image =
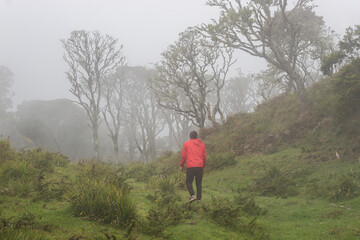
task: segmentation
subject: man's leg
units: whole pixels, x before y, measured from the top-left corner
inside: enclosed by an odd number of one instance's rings
[[[195,173],[194,168],[187,168],[186,171],[186,185],[190,195],[191,196],[195,195],[192,184],[194,179]]]
[[[202,196],[202,182],[203,172],[203,168],[199,167],[200,168],[196,168],[195,180],[196,184],[197,194],[197,200],[201,200]]]

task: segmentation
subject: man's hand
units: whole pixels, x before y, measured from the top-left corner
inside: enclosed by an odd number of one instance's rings
[[[183,172],[183,167],[180,167],[180,171]]]

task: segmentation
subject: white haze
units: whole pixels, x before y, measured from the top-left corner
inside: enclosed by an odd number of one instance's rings
[[[6,65],[14,74],[14,84],[12,89],[15,94],[13,98],[14,107],[25,100],[38,99],[45,100],[61,98],[73,98],[68,90],[70,86],[64,73],[67,67],[62,58],[63,51],[60,39],[68,39],[72,30],[97,30],[104,34],[108,34],[118,39],[124,47],[124,53],[130,66],[149,66],[160,59],[160,54],[171,44],[178,39],[178,34],[188,27],[208,22],[213,18],[218,18],[219,9],[205,5],[206,0],[0,0],[0,65]],[[319,15],[323,16],[327,25],[342,35],[346,27],[360,24],[359,10],[360,6],[360,0],[315,0],[314,3],[319,6],[316,10]],[[244,73],[256,72],[264,65],[263,61],[238,53],[239,59],[233,69],[240,68]]]

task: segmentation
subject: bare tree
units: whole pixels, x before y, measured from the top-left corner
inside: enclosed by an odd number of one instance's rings
[[[224,116],[220,107],[221,97],[221,91],[224,86],[225,80],[230,66],[234,63],[232,59],[233,50],[229,48],[223,48],[204,38],[195,28],[190,28],[180,34],[179,40],[169,47],[162,55],[162,60],[156,66],[158,74],[151,82],[151,88],[155,95],[160,106],[174,111],[192,121],[194,125],[204,128],[206,119],[210,120],[213,125],[217,125],[219,117],[223,122]],[[210,95],[214,97],[210,103]]]
[[[118,161],[119,155],[119,136],[121,124],[122,119],[121,118],[123,113],[124,91],[125,91],[124,86],[125,77],[124,68],[118,68],[116,72],[105,79],[103,86],[103,95],[106,104],[102,112],[104,117],[105,122],[114,146],[114,155]],[[123,65],[125,64],[125,57],[120,64]]]
[[[313,10],[312,0],[297,0],[290,9],[287,0],[269,1],[263,0],[259,1],[255,0],[250,0],[247,5],[243,5],[240,0],[210,0],[206,3],[211,6],[216,6],[220,8],[220,19],[208,25],[203,24],[200,29],[207,36],[226,45],[246,52],[251,55],[263,58],[269,63],[286,75],[288,81],[288,85],[293,91],[298,93],[303,104],[306,100],[305,91],[305,83],[309,76],[309,67],[313,66],[304,60],[315,59],[320,60],[323,49],[327,45],[323,43],[328,37],[324,28],[324,23],[321,17],[317,16]]]
[[[255,102],[250,98],[249,93],[250,88],[252,80],[251,76],[245,76],[240,70],[235,77],[228,79],[225,83],[223,94],[222,109],[226,115],[233,114],[240,112],[247,112],[251,110],[255,106]]]
[[[9,119],[9,114],[7,110],[12,107],[12,102],[11,98],[13,95],[12,90],[11,92],[11,87],[13,83],[13,73],[5,66],[0,66],[0,138],[3,134],[7,136],[7,131],[10,127],[9,126],[12,121]]]
[[[164,127],[164,120],[160,117],[161,111],[156,102],[155,97],[148,87],[148,80],[151,74],[151,71],[143,67],[135,67],[133,68],[128,68],[125,77],[127,86],[126,89],[127,125],[132,128],[130,129],[132,133],[138,152],[139,151],[141,160],[146,163],[156,158],[157,149],[156,146],[156,139]]]
[[[13,83],[13,73],[5,66],[0,66],[0,113],[2,114],[7,111],[6,110],[12,106],[12,102],[11,98],[13,94],[10,89]]]
[[[100,103],[102,95],[102,90],[101,85],[106,76],[112,72],[123,61],[123,57],[121,52],[122,46],[117,47],[117,40],[108,35],[103,36],[98,32],[83,31],[73,31],[67,40],[61,40],[65,49],[64,58],[70,68],[66,73],[69,80],[72,86],[70,91],[77,99],[76,103],[82,106],[85,110],[89,119],[89,125],[93,133],[93,140],[95,156],[99,160],[98,128],[100,123],[101,106]]]
[[[166,122],[169,131],[168,142],[168,149],[174,150],[176,149],[177,150],[181,149],[186,140],[188,139],[188,135],[191,129],[191,121],[174,111],[165,108],[161,108],[162,114]]]

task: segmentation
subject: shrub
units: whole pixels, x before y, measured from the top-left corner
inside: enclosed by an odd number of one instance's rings
[[[333,201],[348,200],[358,196],[360,187],[359,182],[360,177],[357,173],[351,172],[341,177],[336,185],[335,185],[333,193],[331,196],[331,200]]]
[[[146,219],[141,221],[139,225],[140,229],[140,231],[148,235],[152,235],[156,237],[164,236],[163,235],[163,231],[165,230],[166,226],[166,221],[163,217],[160,212],[155,209],[150,209],[146,218]]]
[[[1,170],[0,175],[3,181],[7,181],[11,179],[13,180],[24,179],[31,171],[31,167],[28,161],[24,160],[19,160],[21,161],[14,161],[8,162],[2,166]]]
[[[46,172],[52,173],[54,170],[55,166],[62,167],[66,166],[69,162],[68,158],[64,155],[57,153],[53,153],[45,151],[40,148],[35,149],[31,150],[26,150],[19,153],[19,158],[24,159],[31,162],[31,163],[35,168],[43,171]]]
[[[158,237],[163,236],[164,229],[168,226],[175,225],[181,222],[184,217],[184,212],[187,203],[179,203],[180,197],[176,194],[174,182],[173,184],[174,179],[170,178],[160,178],[157,182],[157,189],[153,195],[148,195],[147,198],[155,204],[151,207],[145,220],[141,220],[140,227],[140,231],[144,232],[145,234],[157,236]]]
[[[174,174],[171,177],[173,186],[176,188],[174,189],[183,190],[185,191],[187,189],[186,186],[186,181],[185,177],[186,175],[181,172],[178,172]]]
[[[136,181],[140,182],[144,182],[148,181],[150,177],[156,175],[156,169],[151,163],[149,164],[135,163],[137,164],[131,164],[127,169],[126,173],[126,177],[130,178],[134,178]]]
[[[116,167],[109,165],[93,162],[82,165],[81,168],[79,178],[80,179],[85,178],[89,178],[98,181],[102,181],[113,185],[119,188],[128,189],[128,185],[125,183],[126,177],[125,171],[123,167]]]
[[[235,158],[235,153],[231,151],[227,151],[229,152],[221,153],[209,154],[208,158],[207,156],[207,161],[206,168],[210,170],[216,170],[221,169],[225,167],[232,166],[236,163]]]
[[[252,239],[269,239],[269,236],[265,233],[264,229],[259,226],[256,220],[256,217],[248,217],[241,211],[241,207],[235,204],[231,204],[228,198],[220,198],[212,197],[212,201],[211,206],[203,205],[203,209],[210,214],[211,219],[218,224],[232,229],[241,233],[252,235],[251,236]]]
[[[348,65],[344,66],[334,79],[335,90],[341,97],[337,107],[338,112],[341,117],[346,117],[355,113],[358,112],[358,107],[360,103],[360,59],[357,59]]]
[[[254,180],[252,184],[249,188],[249,190],[257,192],[263,196],[275,196],[285,198],[289,196],[293,196],[297,194],[297,190],[295,189],[295,185],[293,181],[289,178],[282,172],[281,172],[279,168],[275,166],[271,166],[264,176],[258,179]]]
[[[2,167],[0,171],[0,177],[2,188],[1,193],[11,196],[27,197],[33,190],[34,182],[35,170],[28,161],[20,160],[16,160],[14,161],[10,161],[5,163]]]
[[[309,184],[308,184],[306,192],[307,192],[310,198],[328,198],[331,194],[331,190],[329,185],[325,181],[321,181],[321,180],[317,178],[314,178],[309,180]]]
[[[234,197],[234,201],[237,206],[239,206],[242,211],[250,215],[262,215],[266,214],[267,211],[263,208],[259,206],[255,203],[255,198],[254,196],[250,196],[246,194],[242,193],[240,189],[239,190],[238,188],[237,193]]]
[[[119,188],[107,182],[93,180],[89,178],[84,178],[77,182],[71,191],[67,195],[68,199],[70,202],[72,211],[75,216],[80,216],[100,221],[106,223],[110,223],[120,227],[125,228],[133,222],[136,218],[135,205],[130,198],[128,189]]]
[[[45,230],[49,230],[49,224],[44,225],[39,222],[33,214],[27,212],[23,214],[23,215],[16,219],[10,218],[6,218],[2,217],[0,211],[0,239],[13,240],[28,239],[32,239],[37,240],[46,239],[42,235],[30,230],[34,230],[36,231],[40,229]]]
[[[1,140],[0,138],[0,165],[5,162],[9,160],[13,160],[15,158],[14,153],[15,155],[15,151],[11,148],[10,143],[8,139],[5,140]]]
[[[239,207],[233,207],[230,203],[229,199],[225,198],[220,198],[212,197],[212,206],[210,211],[210,215],[213,220],[219,224],[225,226],[232,228],[236,228],[239,222],[239,218],[241,213]]]
[[[21,229],[23,230],[12,229],[14,228],[7,228],[3,230],[0,229],[0,239],[13,240],[42,240],[47,239],[43,236],[38,234],[39,233],[34,233]]]

